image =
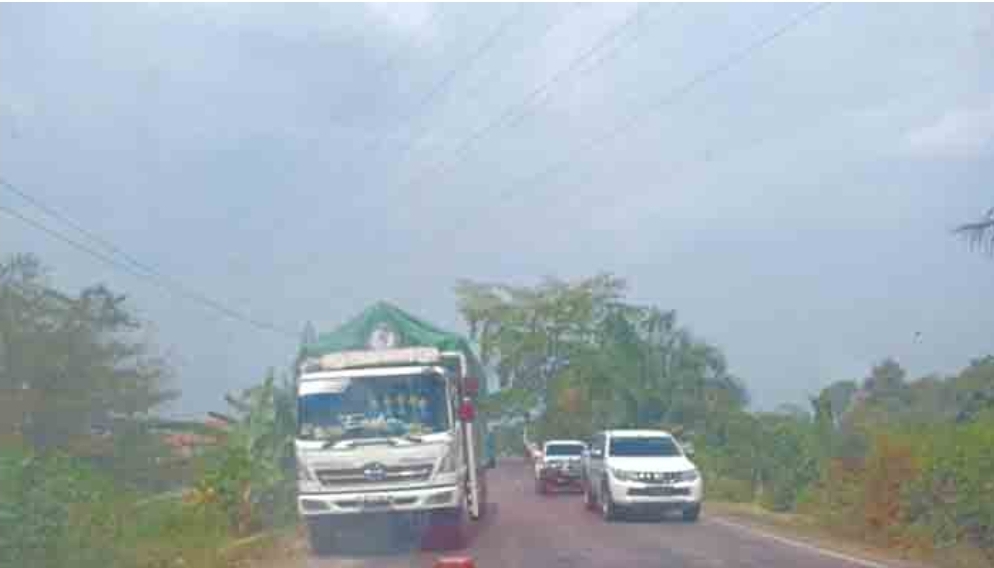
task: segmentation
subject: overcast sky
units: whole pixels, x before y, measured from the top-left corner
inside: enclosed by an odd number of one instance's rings
[[[633,299],[676,309],[684,323],[724,349],[733,371],[745,379],[760,407],[801,399],[832,380],[863,377],[873,361],[894,355],[915,374],[955,371],[976,356],[994,352],[994,313],[989,304],[994,265],[948,232],[994,205],[994,8],[984,5],[831,5],[755,50],[743,51],[810,9],[810,5],[655,5],[634,14],[634,5],[5,5],[0,8],[0,176],[188,286],[256,317],[298,331],[308,319],[327,330],[378,299],[386,299],[441,325],[462,330],[451,287],[458,277],[531,284],[548,275],[574,279],[607,269],[630,280]],[[57,285],[73,288],[99,281],[130,294],[134,307],[155,324],[158,343],[173,354],[183,398],[171,411],[189,415],[223,407],[222,392],[256,383],[267,366],[286,367],[297,341],[245,326],[104,265],[0,213],[0,254],[35,251],[52,267]],[[0,203],[66,232],[11,193],[0,190]]]

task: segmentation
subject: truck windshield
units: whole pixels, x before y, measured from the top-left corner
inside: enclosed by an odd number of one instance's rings
[[[578,444],[551,444],[546,447],[545,456],[579,456],[582,454],[583,446]]]
[[[682,455],[677,445],[673,439],[668,437],[631,437],[627,438],[611,438],[609,452],[611,457],[674,457]]]
[[[449,416],[444,378],[437,374],[426,374],[352,378],[345,380],[345,387],[335,392],[325,392],[303,395],[298,398],[298,436],[302,439],[333,441],[337,440],[402,436],[416,436],[446,431],[449,427]]]

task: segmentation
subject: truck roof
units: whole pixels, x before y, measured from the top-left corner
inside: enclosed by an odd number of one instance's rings
[[[444,330],[410,314],[387,302],[379,302],[367,308],[331,332],[321,333],[310,342],[302,346],[301,356],[305,359],[316,359],[329,354],[352,351],[421,347],[434,348],[440,351],[460,351],[466,356],[469,374],[479,380],[481,391],[486,391],[486,372],[467,339],[461,335]]]

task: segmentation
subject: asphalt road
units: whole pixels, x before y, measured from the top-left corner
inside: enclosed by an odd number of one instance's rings
[[[341,536],[339,548],[334,554],[320,557],[309,554],[277,568],[430,567],[439,556],[471,556],[479,568],[585,568],[589,567],[710,568],[883,568],[882,564],[857,559],[821,550],[754,530],[708,515],[706,505],[700,521],[691,525],[677,520],[636,520],[608,523],[584,508],[581,495],[535,495],[528,465],[524,461],[506,460],[488,474],[491,508],[487,520],[475,524],[467,547],[461,551],[424,552],[414,540],[399,534],[389,534],[381,527],[357,524]]]

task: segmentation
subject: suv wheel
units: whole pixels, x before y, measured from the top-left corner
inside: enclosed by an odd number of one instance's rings
[[[605,521],[610,522],[617,520],[619,515],[618,514],[617,506],[613,502],[609,487],[605,484],[602,488],[600,496],[601,514]]]

